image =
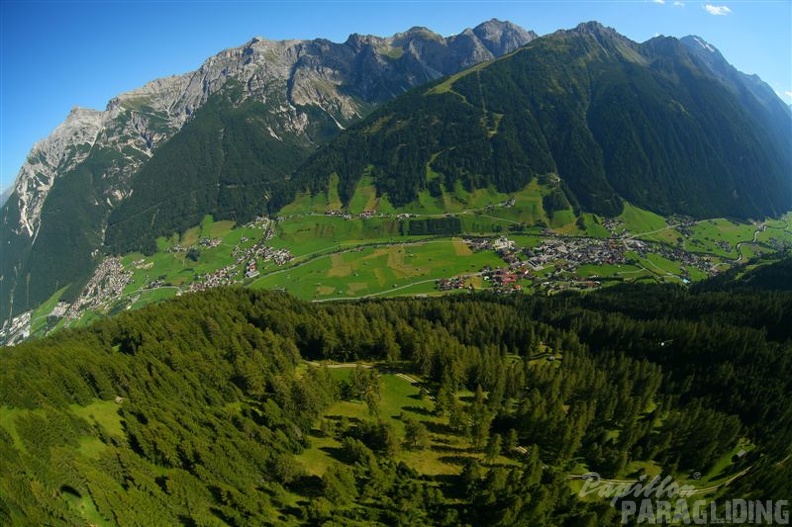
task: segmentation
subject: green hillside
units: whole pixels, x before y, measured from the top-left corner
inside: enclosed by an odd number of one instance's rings
[[[606,216],[620,215],[624,200],[662,215],[683,214],[698,217],[760,218],[782,214],[792,205],[790,130],[763,123],[765,112],[752,112],[718,76],[700,69],[691,58],[692,51],[674,38],[639,45],[595,23],[537,39],[511,55],[413,91],[384,106],[340,136],[298,170],[294,183],[280,185],[268,203],[273,212],[291,201],[296,192],[320,193],[327,190],[331,175],[339,177],[339,197],[345,206],[350,204],[357,183],[364,175],[372,179],[379,197],[387,197],[396,207],[423,200],[424,192],[435,198],[460,188],[467,192],[491,187],[503,193],[515,192],[539,176],[556,173],[562,181],[554,202]]]
[[[618,481],[637,481],[642,473],[665,474],[702,492],[693,499],[751,496],[762,500],[787,498],[789,470],[787,460],[792,429],[788,313],[792,306],[788,292],[689,292],[677,286],[619,287],[585,296],[499,297],[488,295],[325,304],[302,303],[287,295],[226,288],[187,296],[102,321],[86,329],[64,331],[55,337],[0,350],[0,522],[4,525],[328,525],[570,525],[611,523],[620,516],[608,497],[580,496],[580,475],[588,470]],[[769,397],[755,397],[757,385]]]

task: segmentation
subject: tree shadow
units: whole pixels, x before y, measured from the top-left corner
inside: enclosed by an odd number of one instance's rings
[[[323,495],[323,483],[321,478],[315,475],[306,475],[300,477],[289,485],[289,489],[299,495],[309,498],[315,498]]]
[[[430,417],[434,416],[434,413],[429,409],[417,406],[405,406],[401,408],[405,411],[425,416]]]
[[[466,465],[471,459],[475,459],[470,456],[454,455],[448,455],[444,456],[441,456],[437,459],[440,461],[447,464],[454,465],[462,467]]]
[[[440,487],[446,499],[454,499],[461,500],[467,497],[463,486],[458,475],[441,474],[428,477]]]
[[[346,416],[334,414],[325,416],[326,419],[336,422],[341,422],[345,420],[351,424],[358,424],[364,421],[358,417],[352,416]]]
[[[433,421],[424,421],[424,424],[430,432],[439,435],[455,435],[455,431],[448,424],[432,422]]]
[[[430,449],[437,452],[456,453],[471,453],[476,451],[471,448],[454,446],[449,444],[433,444]]]
[[[344,449],[339,447],[325,446],[318,449],[328,454],[332,458],[337,461],[343,462],[345,459],[344,453]]]

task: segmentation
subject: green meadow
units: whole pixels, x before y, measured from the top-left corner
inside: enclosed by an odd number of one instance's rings
[[[259,277],[250,286],[254,288],[282,288],[302,299],[322,300],[337,297],[350,298],[381,294],[397,289],[404,295],[406,287],[419,283],[428,283],[433,291],[435,279],[479,272],[482,267],[502,265],[502,261],[492,252],[473,253],[460,238],[420,241],[386,246],[366,247],[318,256],[305,263]],[[412,288],[409,294],[418,294]],[[428,292],[425,288],[420,293]]]

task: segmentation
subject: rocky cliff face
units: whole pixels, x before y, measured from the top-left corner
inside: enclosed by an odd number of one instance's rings
[[[14,188],[18,201],[20,220],[18,232],[34,238],[39,229],[41,209],[58,173],[67,172],[83,161],[95,142],[102,125],[102,112],[74,107],[64,122],[57,127],[50,136],[34,145],[19,173]]]
[[[240,89],[233,103],[238,107],[251,99],[264,105],[269,114],[264,125],[272,139],[282,142],[296,140],[314,147],[373,109],[376,105],[422,83],[513,51],[537,36],[509,23],[493,20],[447,39],[420,27],[387,38],[353,35],[343,44],[325,40],[301,41],[270,41],[256,37],[240,47],[225,50],[208,59],[197,71],[157,80],[112,99],[104,111],[75,108],[51,136],[34,145],[15,182],[13,194],[0,211],[0,238],[5,254],[0,270],[0,319],[39,304],[60,286],[78,284],[91,274],[91,264],[59,271],[54,262],[95,262],[100,253],[109,214],[135,192],[135,176],[156,153],[158,148],[176,135],[211,98],[231,82]],[[71,240],[55,249],[49,240]],[[80,217],[79,226],[72,218]]]

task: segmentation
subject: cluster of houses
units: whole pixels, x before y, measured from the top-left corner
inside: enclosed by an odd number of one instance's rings
[[[199,245],[205,248],[213,248],[219,246],[222,242],[222,238],[216,237],[218,238],[212,238],[204,237],[199,240]]]
[[[66,311],[65,315],[67,319],[76,319],[87,309],[96,309],[108,306],[120,298],[125,287],[132,281],[133,272],[125,270],[120,258],[114,257],[108,257],[100,264],[76,301],[71,304]]]
[[[458,276],[451,278],[442,278],[437,280],[436,286],[439,291],[447,291],[459,289],[464,289],[467,276]]]
[[[622,236],[627,234],[626,227],[622,221],[614,218],[603,218],[601,221],[602,226],[610,232],[614,236]]]
[[[343,219],[350,220],[354,217],[362,219],[367,219],[375,217],[389,217],[391,214],[377,214],[377,211],[374,209],[365,210],[355,216],[348,212],[343,210],[333,209],[328,209],[325,213],[326,216],[331,216],[342,217]]]
[[[483,272],[483,277],[490,285],[493,291],[504,294],[522,291],[522,286],[518,281],[526,279],[534,278],[529,270],[510,266],[507,268],[498,268],[494,269],[486,268]]]
[[[268,246],[261,241],[246,249],[239,246],[234,247],[232,254],[236,259],[236,265],[240,265],[244,264],[249,268],[251,261],[255,264],[255,260],[272,261],[279,266],[287,264],[294,258],[291,252],[287,249],[278,249]]]
[[[257,260],[250,260],[245,267],[245,278],[251,279],[257,277],[259,273],[257,266]]]
[[[124,288],[131,282],[133,273],[124,269],[121,260],[116,257],[107,257],[98,267],[78,298],[71,304],[64,302],[58,302],[46,316],[74,320],[80,317],[84,310],[106,308],[121,298]],[[0,327],[0,345],[13,345],[26,339],[30,336],[32,317],[32,311],[28,311],[3,323]]]
[[[555,238],[547,239],[540,245],[532,249],[522,251],[527,258],[526,263],[535,270],[539,270],[560,260],[566,262],[574,270],[578,265],[591,264],[602,265],[606,264],[613,265],[626,264],[625,254],[626,250],[625,244],[616,239],[582,238],[569,238]]]
[[[237,282],[236,277],[240,274],[237,265],[229,265],[206,274],[197,276],[195,280],[188,285],[187,292],[195,292],[233,284]]]
[[[551,237],[546,239],[537,247],[521,249],[505,235],[495,238],[466,238],[466,242],[472,251],[495,251],[507,266],[494,269],[484,268],[480,273],[495,292],[508,293],[522,290],[521,281],[532,280],[535,287],[546,290],[589,289],[601,287],[601,282],[598,276],[577,277],[572,275],[582,265],[621,265],[631,263],[626,253],[633,250],[640,258],[645,258],[650,252],[680,263],[682,271],[680,278],[690,280],[689,270],[695,268],[712,275],[716,272],[710,257],[688,252],[665,245],[624,238]],[[458,282],[453,279],[438,280],[438,290],[453,289]],[[555,271],[537,278],[538,273],[551,265]],[[620,225],[615,221],[606,228],[618,230]]]
[[[270,218],[261,216],[257,217],[257,218],[245,225],[246,228],[253,228],[260,229],[265,232],[265,239],[269,239],[273,234],[272,230],[273,222]]]
[[[488,204],[485,208],[486,211],[491,211],[497,208],[510,208],[514,206],[516,202],[516,198],[512,197],[507,200],[496,204]]]
[[[325,216],[330,216],[341,217],[348,220],[352,219],[352,215],[344,210],[338,209],[329,209],[324,212]]]
[[[166,284],[163,278],[159,278],[154,280],[149,281],[146,285],[146,289],[155,289],[166,286]]]
[[[235,258],[235,263],[197,277],[186,289],[191,292],[199,291],[222,286],[241,283],[245,279],[252,279],[258,276],[260,272],[258,266],[258,261],[272,261],[279,266],[289,263],[294,257],[288,249],[277,249],[266,245],[262,240],[250,247],[242,248],[239,244],[234,248],[232,253]],[[240,265],[243,269],[240,273]]]
[[[231,285],[235,282],[234,278],[239,272],[235,266],[228,266],[202,275],[196,275],[194,280],[187,286],[186,292],[197,292],[227,285]]]
[[[464,238],[464,242],[468,245],[471,250],[475,252],[492,250],[497,251],[512,249],[516,248],[516,245],[514,241],[510,240],[505,236],[494,238]]]
[[[28,311],[11,319],[5,320],[0,328],[0,345],[12,346],[27,339],[30,334],[32,311]]]

